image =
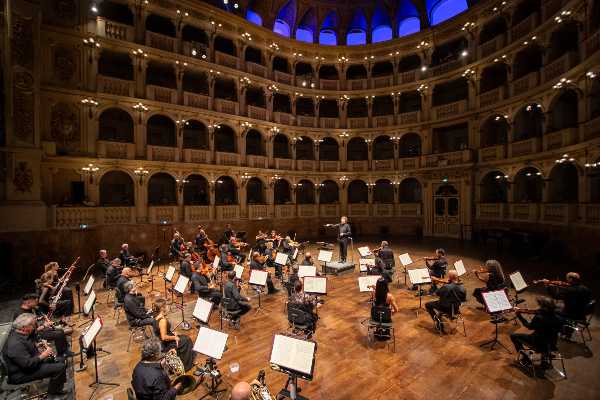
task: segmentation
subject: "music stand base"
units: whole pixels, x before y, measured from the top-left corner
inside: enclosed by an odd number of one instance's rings
[[[94,382],[89,385],[90,388],[94,388],[91,393],[89,399],[92,399],[94,396],[96,392],[100,387],[101,386],[110,386],[117,387],[121,385],[117,383],[106,382],[102,382],[100,381],[98,382]]]
[[[291,395],[289,391],[285,389],[282,389],[277,395],[276,397],[279,399],[292,399]],[[305,397],[298,394],[297,393],[295,400],[307,400],[309,399]]]

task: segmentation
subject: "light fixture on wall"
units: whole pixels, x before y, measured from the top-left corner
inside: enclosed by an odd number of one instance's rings
[[[189,126],[189,121],[185,119],[179,119],[175,121],[177,128],[178,136],[181,136],[184,128],[185,126]]]
[[[319,183],[315,185],[315,189],[317,192],[318,194],[325,186],[325,184],[323,183]]]
[[[99,170],[100,168],[91,163],[90,163],[85,166],[81,168],[79,172],[81,175],[85,175],[88,177],[90,185],[91,184],[93,184],[95,175]]]
[[[98,107],[99,103],[99,102],[94,99],[90,97],[83,98],[80,102],[84,107],[88,109],[88,116],[91,120],[92,119],[94,114],[94,110]]]
[[[240,176],[240,181],[243,188],[251,177],[251,175],[249,173],[245,172]]]
[[[149,171],[142,167],[138,167],[133,171],[136,176],[138,176],[138,182],[140,186],[143,184],[143,178],[149,174]]]
[[[241,34],[241,38],[244,40],[248,41],[252,41],[252,37],[250,33],[246,32],[245,32]]]
[[[267,47],[272,51],[279,51],[280,49],[278,44],[274,42],[272,43]]]
[[[562,10],[560,14],[554,17],[555,22],[559,24],[568,19],[569,19],[572,13],[570,10]]]
[[[178,178],[176,179],[177,189],[180,193],[183,192],[184,186],[189,182],[187,179],[183,178]]]
[[[342,186],[342,188],[345,188],[347,183],[349,180],[349,178],[345,175],[341,177],[340,176],[339,181]]]
[[[242,134],[245,134],[253,125],[247,121],[244,121],[240,123],[240,127],[242,130]]]
[[[95,14],[98,14],[99,10],[99,9],[96,3],[94,3],[96,2],[92,3],[90,7],[90,11]]]
[[[136,61],[138,65],[138,70],[141,71],[143,70],[142,60],[148,57],[148,54],[145,52],[140,48],[131,51],[132,54],[136,60]]]
[[[561,158],[555,160],[556,165],[557,164],[561,164],[570,162],[574,162],[575,160],[574,158],[565,153],[565,154],[562,155]]]
[[[280,175],[276,174],[270,178],[270,186],[273,187],[277,181],[278,181],[283,178]]]
[[[560,79],[560,81],[553,85],[553,89],[556,90],[564,89],[568,87],[572,87],[575,86],[572,80],[571,80],[564,77]]]
[[[100,44],[93,36],[89,36],[89,37],[82,40],[85,46],[89,49],[88,61],[91,65],[93,63],[95,51],[102,46]]]
[[[139,102],[132,106],[132,108],[138,112],[139,116],[139,122],[141,125],[143,118],[143,114],[149,110],[149,107],[140,102]]]

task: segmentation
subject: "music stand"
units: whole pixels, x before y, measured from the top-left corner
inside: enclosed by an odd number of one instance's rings
[[[253,285],[255,290],[258,295],[258,307],[256,311],[257,315],[260,311],[265,312],[261,306],[261,294],[263,290],[267,283],[268,271],[257,270],[255,269],[250,271],[249,285]]]
[[[87,317],[91,312],[91,319],[87,320],[78,326],[80,328],[91,323],[96,319],[94,314],[96,299],[96,293],[92,289],[89,295],[84,304],[82,314]],[[80,363],[78,368],[74,368],[77,373],[86,369],[86,367],[84,364],[83,355],[84,349],[85,348],[81,347],[79,352],[80,358]]]
[[[487,310],[491,317],[491,323],[495,325],[495,331],[494,338],[481,344],[480,347],[484,347],[490,344],[490,350],[493,350],[496,344],[498,344],[510,353],[512,353],[498,338],[498,325],[502,322],[506,321],[501,314],[506,311],[510,310],[513,308],[506,294],[506,290],[497,290],[495,291],[482,292],[482,296]]]
[[[332,261],[331,260],[333,255],[333,251],[329,250],[320,249],[319,252],[317,260],[323,263],[322,266],[322,270],[321,272],[325,274],[327,273],[327,263]]]
[[[149,292],[149,294],[156,293],[160,293],[159,291],[154,289],[154,283],[155,277],[156,276],[152,275],[154,264],[155,263],[153,259],[150,263],[146,273],[149,277],[148,276],[148,280],[151,284],[151,289]]]
[[[381,275],[367,275],[358,277],[359,292],[369,292],[370,296],[366,303],[372,303],[374,299],[373,300],[374,294],[374,289],[370,286],[375,286],[377,282],[381,277]]]
[[[300,265],[298,268],[298,276],[300,279],[305,277],[308,276],[315,276],[317,275],[316,271],[316,267],[312,265]]]
[[[194,351],[202,354],[208,357],[204,366],[198,369],[202,376],[207,376],[211,378],[210,385],[206,384],[208,392],[198,399],[201,400],[209,396],[218,399],[221,393],[225,392],[225,389],[218,389],[222,376],[215,362],[221,359],[227,343],[228,334],[202,326],[199,330],[196,340],[193,347]]]
[[[276,371],[285,373],[289,376],[285,386],[278,394],[277,399],[309,400],[302,396],[298,395],[298,378],[309,381],[314,378],[315,356],[317,345],[315,341],[303,340],[283,334],[275,334],[270,359],[271,368]]]
[[[360,258],[359,261],[359,273],[364,273],[362,272],[368,273],[370,268],[375,266],[375,259],[371,258]]]
[[[509,275],[512,286],[515,291],[515,299],[514,304],[515,306],[524,302],[526,299],[519,299],[518,295],[527,289],[528,286],[521,273],[517,270]]]
[[[421,287],[423,284],[427,284],[432,282],[429,272],[430,271],[426,268],[407,270],[409,276],[409,280],[410,280],[412,284],[417,286],[419,291],[419,306],[416,310],[417,318],[419,314],[419,311],[422,307],[422,297],[423,291]]]
[[[167,282],[172,284],[172,282],[175,272],[175,268],[173,265],[169,265],[168,269],[167,270],[163,275],[164,285],[164,296],[166,300],[168,296],[167,294],[168,290],[167,289]]]
[[[196,319],[202,324],[208,326],[213,307],[213,303],[203,298],[199,297],[196,302],[192,315]]]
[[[407,266],[412,264],[413,262],[409,254],[408,253],[404,253],[404,254],[399,255],[399,259],[403,267],[404,280],[404,284],[406,287],[407,281],[407,275],[408,273]],[[398,286],[400,286],[400,283],[398,279]]]
[[[118,383],[106,382],[101,381],[99,377],[99,370],[98,366],[96,348],[97,350],[97,338],[102,329],[103,323],[101,317],[96,317],[94,321],[87,331],[82,337],[82,342],[81,342],[84,346],[84,348],[89,348],[92,344],[94,353],[95,378],[94,382],[89,385],[89,387],[94,389],[93,390],[89,398],[91,400],[98,389],[101,385],[109,386],[113,386],[117,387],[120,386]]]
[[[187,330],[191,329],[191,324],[185,320],[184,294],[190,281],[190,278],[180,275],[179,275],[178,279],[174,287],[172,288],[171,293],[177,292],[178,294],[177,296],[181,298],[181,304],[176,304],[175,307],[181,309],[182,320],[177,324],[173,330],[176,330],[180,325],[182,330]]]

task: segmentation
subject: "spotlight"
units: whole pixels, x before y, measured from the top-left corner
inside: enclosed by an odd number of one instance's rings
[[[461,54],[462,57],[466,57],[468,55],[468,51],[467,50],[463,50],[461,53]]]
[[[90,10],[94,13],[97,14],[99,11],[97,6],[94,2],[91,6]]]

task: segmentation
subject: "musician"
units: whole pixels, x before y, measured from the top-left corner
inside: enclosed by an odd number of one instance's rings
[[[138,262],[137,258],[136,258],[130,254],[129,249],[128,243],[123,243],[121,247],[121,251],[120,252],[119,257],[121,260],[122,265],[125,267],[129,266],[133,267],[137,266]]]
[[[242,253],[240,249],[240,245],[237,243],[237,239],[233,236],[229,239],[229,244],[228,249],[229,253],[234,257],[237,262],[241,264],[245,261],[246,255]]]
[[[75,354],[68,349],[68,344],[65,332],[72,333],[72,330],[69,326],[64,329],[54,325],[42,312],[38,310],[38,296],[33,293],[23,295],[19,308],[13,313],[13,321],[21,314],[26,314],[35,315],[37,323],[36,332],[37,336],[43,339],[54,343],[58,354],[64,357],[71,357]]]
[[[424,257],[426,265],[429,270],[431,276],[439,279],[443,278],[446,273],[448,263],[445,257],[445,250],[441,248],[435,250],[435,257]],[[432,283],[429,292],[430,295],[434,294],[437,289],[436,281],[432,279]]]
[[[131,383],[137,400],[175,400],[177,391],[181,388],[181,382],[171,388],[169,376],[162,364],[161,343],[158,338],[151,338],[144,341],[141,354],[141,359],[135,367],[133,371]]]
[[[393,281],[393,276],[392,271],[387,269],[385,263],[380,257],[376,257],[374,266],[368,269],[368,275],[380,275],[389,283]]]
[[[304,258],[300,263],[300,265],[314,266],[314,261],[310,252],[305,252],[304,254]]]
[[[59,398],[67,393],[62,390],[66,380],[66,365],[63,359],[59,357],[52,358],[53,352],[49,347],[39,350],[34,338],[37,327],[36,316],[29,313],[19,315],[13,322],[11,330],[2,351],[2,356],[7,368],[8,383],[16,385],[49,378],[48,393],[49,397]]]
[[[548,294],[554,299],[563,301],[564,305],[559,314],[563,317],[570,320],[586,320],[585,310],[592,299],[592,293],[590,289],[583,285],[579,274],[575,272],[568,272],[566,275],[566,281],[549,281],[545,279],[541,281],[547,286]]]
[[[128,322],[131,327],[139,327],[153,324],[153,319],[150,311],[146,310],[144,296],[137,291],[137,287],[132,281],[127,281],[122,288],[126,291],[123,301],[123,306]]]
[[[282,252],[286,254],[290,257],[294,254],[295,248],[291,243],[292,241],[290,237],[291,236],[286,236],[282,242]]]
[[[251,398],[251,385],[246,382],[238,382],[233,388],[231,392],[230,400],[250,400]]]
[[[271,232],[270,239],[272,241],[273,245],[273,249],[275,249],[279,248],[281,240],[281,237],[277,234],[276,230],[272,230]]]
[[[383,278],[379,278],[376,283],[374,292],[373,303],[371,309],[371,320],[384,323],[392,323],[392,314],[398,312],[398,307],[394,297],[389,291],[388,282]],[[377,328],[374,334],[375,339],[382,340],[390,339],[390,334],[389,329],[383,328]]]
[[[115,288],[115,295],[118,301],[122,303],[128,291],[125,287],[126,282],[131,282],[131,278],[135,275],[132,269],[128,267],[122,268],[121,274],[117,280]]]
[[[286,287],[288,292],[288,296],[291,296],[294,290],[296,283],[300,281],[300,279],[298,275],[299,269],[298,265],[292,265],[290,269],[290,273],[288,276],[288,280],[285,284],[285,288]]]
[[[256,269],[257,270],[266,270],[266,259],[257,252],[256,251],[252,253],[252,259],[250,262],[250,269],[252,270]],[[267,275],[267,282],[266,280],[268,290],[268,294],[276,294],[279,290],[275,288],[272,279],[270,272]]]
[[[105,276],[108,269],[110,265],[110,261],[108,257],[108,253],[107,250],[103,249],[99,251],[99,257],[97,261],[96,262],[96,267],[101,271],[103,276]]]
[[[479,303],[483,305],[485,304],[483,298],[482,293],[488,291],[493,291],[505,288],[505,278],[501,264],[496,260],[487,260],[484,267],[482,267],[479,271],[475,271],[475,274],[478,279],[486,284],[486,286],[481,288],[476,288],[473,292],[473,296]]]
[[[38,301],[41,311],[47,314],[51,307],[52,297],[56,295],[60,285],[60,281],[58,275],[59,266],[57,262],[50,262],[44,266],[45,273],[40,277],[38,291],[39,289],[40,295]],[[56,304],[56,308],[54,311],[54,315],[60,317],[64,317],[73,313],[73,308],[72,293],[70,288],[65,286],[60,300]]]
[[[547,355],[552,351],[556,349],[557,338],[564,321],[556,314],[556,305],[553,299],[545,297],[538,297],[537,301],[539,308],[533,311],[534,316],[530,322],[521,315],[526,310],[515,309],[517,317],[524,326],[534,332],[528,334],[520,333],[514,333],[510,335],[512,341],[517,352],[521,352],[526,346],[537,352]],[[548,362],[543,356],[542,363],[542,367],[550,366]],[[530,359],[526,358],[525,361],[531,363]]]
[[[181,360],[187,373],[194,365],[194,361],[195,355],[193,349],[193,344],[190,338],[186,335],[176,335],[171,330],[171,324],[167,317],[167,304],[165,299],[159,298],[153,304],[152,310],[155,315],[153,325],[155,336],[161,340],[162,347],[162,351],[165,352],[172,350],[176,350],[178,356]]]
[[[181,260],[179,272],[182,276],[189,278],[192,283],[191,289],[193,294],[196,291],[197,281],[200,275],[195,273],[192,265],[192,261],[191,254],[187,252],[183,254],[183,259]]]
[[[382,241],[380,248],[376,252],[377,256],[382,260],[385,265],[385,269],[392,270],[395,266],[395,262],[393,250],[392,250],[387,241]]]
[[[235,237],[235,232],[232,227],[231,224],[227,223],[225,226],[224,235],[223,233],[224,242],[229,242],[231,238],[231,237]]]
[[[350,226],[347,222],[347,216],[342,216],[339,224],[333,225],[338,227],[338,239],[340,255],[340,262],[346,262],[348,244],[350,240],[351,234],[351,230]]]
[[[118,257],[112,260],[110,265],[106,272],[106,286],[109,288],[115,288],[118,280],[121,274],[122,269],[121,265],[121,261]]]
[[[299,280],[294,283],[294,291],[289,298],[288,303],[294,307],[304,311],[311,315],[308,321],[310,331],[315,331],[316,327],[316,323],[318,319],[318,315],[316,314],[315,309],[319,306],[317,297],[315,296],[304,293],[303,288],[303,282]]]
[[[227,281],[224,286],[224,297],[230,299],[228,311],[238,311],[238,317],[245,314],[250,311],[251,305],[249,304],[250,298],[241,296],[238,286],[236,285],[234,281],[236,277],[235,271],[229,271],[227,274]]]
[[[216,285],[211,282],[209,275],[210,271],[210,267],[202,266],[199,271],[198,276],[196,283],[197,285],[195,289],[197,292],[199,297],[207,299],[216,305],[220,304],[222,296],[220,290],[216,289]]]
[[[181,256],[181,248],[183,244],[183,240],[180,235],[180,233],[176,231],[173,235],[173,239],[171,241],[169,249],[169,253],[170,257],[176,260]]]
[[[267,234],[259,230],[255,238],[256,240],[256,245],[255,249],[260,253],[264,255],[266,250]]]
[[[229,247],[227,243],[221,245],[220,250],[220,265],[221,271],[233,271],[235,264],[235,260],[233,260],[233,257],[229,249]]]
[[[459,312],[461,303],[466,301],[466,291],[463,285],[458,282],[458,272],[452,268],[448,273],[447,283],[437,290],[436,294],[439,298],[438,300],[428,302],[424,305],[426,309],[435,323],[437,329],[443,332],[443,325],[440,319],[440,314],[455,315]]]
[[[203,226],[198,226],[198,232],[195,237],[195,246],[196,250],[200,253],[206,252],[205,244],[208,242],[208,237],[202,227]]]

